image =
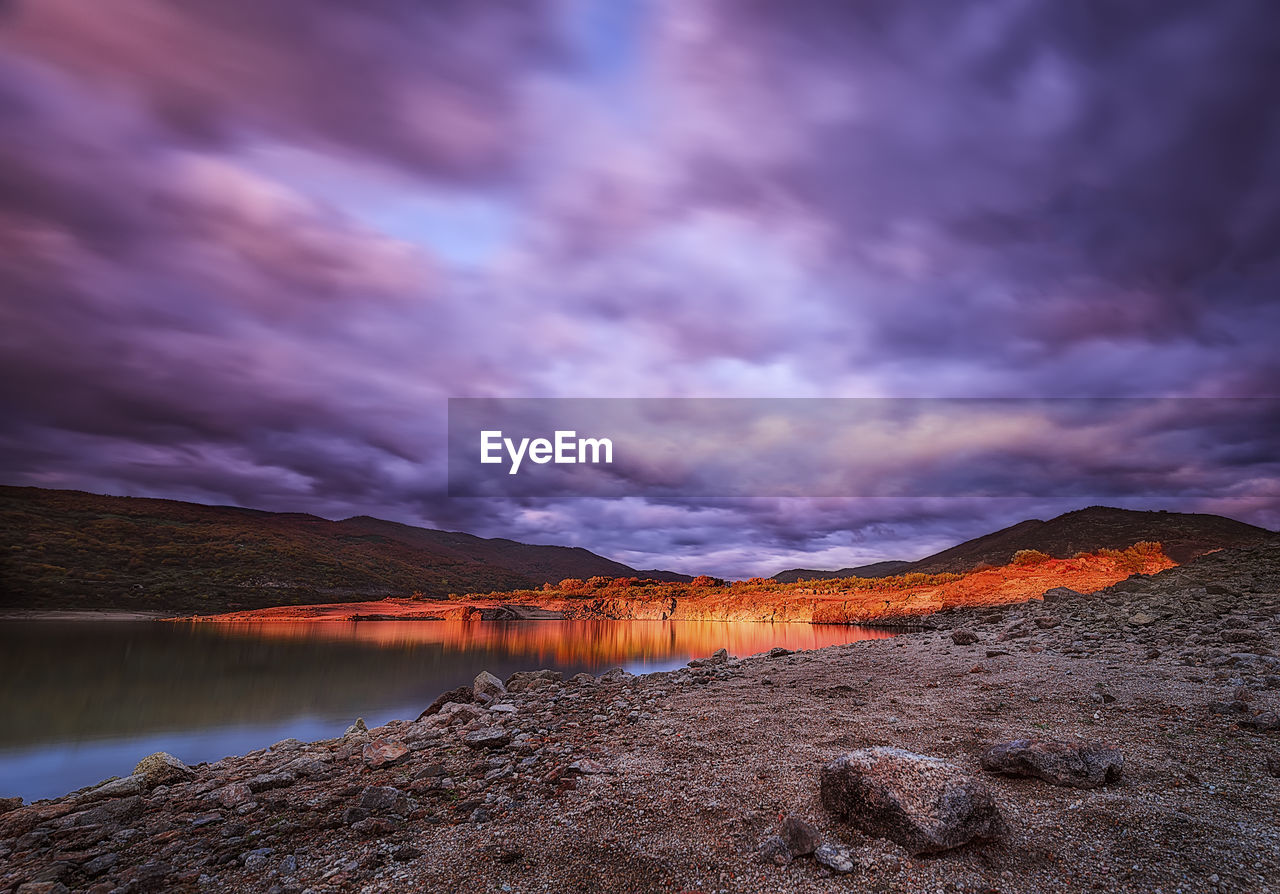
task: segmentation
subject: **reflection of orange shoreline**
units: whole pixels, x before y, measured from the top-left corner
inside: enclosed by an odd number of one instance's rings
[[[862,640],[888,638],[890,631],[839,625],[784,624],[708,621],[624,621],[599,620],[493,621],[489,622],[400,620],[389,623],[382,621],[353,621],[332,617],[318,617],[304,620],[249,621],[245,620],[209,620],[200,626],[236,636],[249,635],[266,639],[313,639],[346,640],[388,647],[437,646],[451,650],[485,650],[531,658],[558,665],[661,661],[676,656],[706,657],[721,647],[738,656],[756,654],[777,646],[799,651]]]

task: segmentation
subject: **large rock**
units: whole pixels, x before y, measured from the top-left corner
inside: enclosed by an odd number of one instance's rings
[[[446,704],[459,703],[470,704],[476,699],[472,686],[462,686],[439,695],[417,718],[418,722],[441,711]]]
[[[375,739],[363,747],[363,760],[368,767],[375,770],[395,765],[407,759],[409,752],[408,748],[401,742],[391,740]]]
[[[504,748],[511,742],[511,734],[501,727],[494,726],[475,730],[467,734],[464,739],[464,743],[471,748],[495,750]]]
[[[194,775],[194,771],[179,759],[166,752],[157,752],[142,759],[134,768],[133,775],[140,777],[148,788],[188,779]]]
[[[813,853],[822,842],[819,831],[811,824],[802,818],[794,814],[788,814],[783,820],[779,834],[793,857],[807,856]]]
[[[957,645],[970,645],[978,642],[979,638],[977,634],[970,630],[966,629],[956,629],[951,632],[952,641]]]
[[[845,754],[823,767],[820,774],[821,796],[824,807],[872,836],[888,838],[914,854],[933,853],[955,848],[975,840],[990,840],[1005,834],[1004,821],[986,785],[957,766],[943,760],[889,747],[876,747]]]
[[[515,672],[506,681],[506,690],[510,692],[520,692],[557,684],[563,680],[563,674],[559,671],[544,669],[544,670]]]
[[[407,795],[398,789],[388,786],[367,786],[361,793],[359,807],[373,813],[407,813],[409,806],[409,800]]]
[[[981,756],[983,770],[1010,775],[1035,777],[1056,785],[1078,788],[1093,788],[1119,780],[1123,772],[1124,760],[1118,749],[1112,746],[1096,744],[1071,744],[1048,740],[1020,739],[991,746]]]
[[[106,799],[141,794],[147,789],[146,778],[139,774],[132,775],[107,781],[79,795],[76,801],[83,802],[89,802]]]
[[[475,678],[473,684],[473,692],[477,699],[486,702],[492,701],[506,694],[506,687],[500,679],[487,671],[481,671]]]

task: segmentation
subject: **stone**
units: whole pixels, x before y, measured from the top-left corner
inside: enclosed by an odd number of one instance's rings
[[[439,713],[446,704],[455,703],[470,703],[474,701],[474,692],[472,687],[462,686],[444,693],[437,697],[416,719],[420,721],[432,715]]]
[[[245,783],[252,792],[266,791],[290,786],[296,782],[296,776],[291,773],[279,771],[275,772],[260,774],[249,779]]]
[[[769,650],[768,655],[769,658],[778,658],[793,654],[793,650],[788,649],[781,647],[774,647]]]
[[[382,817],[369,817],[350,824],[350,828],[359,835],[366,837],[381,837],[395,832],[399,827],[399,822]]]
[[[1016,621],[1005,628],[996,638],[1000,641],[1007,641],[1011,639],[1023,638],[1029,636],[1031,632],[1024,621]]]
[[[1237,721],[1237,725],[1243,728],[1250,728],[1262,731],[1268,731],[1280,729],[1280,716],[1271,711],[1263,711]]]
[[[1148,613],[1139,611],[1130,616],[1128,622],[1131,626],[1148,626],[1159,620],[1154,616]]]
[[[66,894],[70,891],[65,885],[58,881],[36,881],[23,883],[16,888],[16,894]]]
[[[85,810],[63,816],[53,821],[52,825],[57,829],[80,828],[93,826],[114,827],[137,818],[143,811],[142,797],[134,795],[105,801]]]
[[[273,849],[269,847],[264,847],[249,851],[242,855],[242,862],[245,869],[254,872],[260,872],[266,868],[269,856],[273,853]]]
[[[787,845],[778,834],[766,836],[759,844],[757,849],[760,861],[774,865],[781,866],[790,863],[793,858]]]
[[[344,731],[343,738],[364,738],[368,736],[368,728],[363,718],[357,718],[355,722]]]
[[[478,700],[487,701],[492,701],[506,694],[506,687],[500,679],[487,671],[481,671],[475,678],[473,682],[473,692]]]
[[[112,868],[119,860],[118,854],[110,851],[96,856],[82,864],[80,869],[88,878],[96,878]]]
[[[107,781],[88,791],[78,796],[77,800],[81,802],[90,802],[104,799],[121,797],[143,793],[146,789],[146,778],[140,774],[132,774],[132,775]]]
[[[359,807],[372,813],[406,813],[409,806],[408,796],[400,790],[390,786],[368,786],[362,790],[359,803]]]
[[[142,759],[134,768],[133,775],[140,777],[147,788],[153,788],[161,784],[187,780],[194,775],[194,771],[179,759],[166,752],[157,752]]]
[[[331,757],[321,756],[302,755],[280,767],[280,772],[291,773],[309,778],[315,778],[327,776],[335,770]]]
[[[951,638],[954,644],[959,645],[970,645],[978,642],[979,638],[977,634],[972,631],[965,629],[956,629],[951,632]]]
[[[471,748],[496,750],[504,748],[511,742],[511,734],[501,727],[485,727],[472,731],[465,736],[464,743]]]
[[[854,856],[848,848],[838,845],[827,843],[816,848],[813,855],[816,861],[836,873],[845,874],[852,872],[855,867]]]
[[[364,746],[362,753],[364,763],[371,769],[376,770],[396,765],[406,760],[409,755],[409,750],[403,743],[393,740],[375,739]]]
[[[793,857],[807,856],[813,853],[821,842],[821,837],[816,827],[802,818],[794,814],[789,814],[783,820],[779,834]]]
[[[19,809],[23,806],[23,798],[19,797],[6,797],[0,799],[0,815]]]
[[[571,762],[566,768],[566,773],[575,773],[585,775],[592,775],[609,774],[613,772],[602,764],[592,759],[584,758]]]
[[[209,792],[207,797],[217,802],[226,808],[235,808],[254,800],[252,788],[244,782],[235,782]]]
[[[1042,598],[1044,602],[1053,602],[1063,599],[1081,596],[1082,594],[1077,591],[1066,587],[1054,587],[1043,594]]]
[[[570,682],[580,685],[589,684],[594,684],[597,680],[591,673],[581,672],[570,677]]]
[[[560,671],[544,670],[519,672],[513,673],[507,680],[505,684],[506,690],[510,692],[520,692],[557,684],[563,680],[563,675]]]
[[[1046,740],[1020,739],[990,746],[981,757],[981,767],[989,772],[1018,776],[1034,777],[1055,785],[1077,788],[1092,788],[1118,781],[1123,773],[1124,761],[1120,751],[1112,746],[1097,744],[1072,744]]]
[[[845,754],[821,768],[820,789],[823,806],[838,817],[846,819],[868,834],[893,841],[914,854],[938,853],[976,841],[992,840],[1005,834],[1005,823],[986,785],[957,766],[941,759],[890,747],[875,747]]]

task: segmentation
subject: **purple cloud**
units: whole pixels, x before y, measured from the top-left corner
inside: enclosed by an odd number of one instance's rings
[[[619,4],[615,14],[588,17],[580,4],[197,2],[50,0],[9,5],[0,24],[0,447],[8,481],[400,519],[596,549],[634,564],[740,574],[913,555],[1027,516],[1075,508],[1056,499],[451,501],[445,498],[445,398],[452,396],[1276,396],[1280,217],[1280,120],[1271,101],[1280,53],[1276,11],[1260,0],[1092,8],[1007,0],[967,0],[927,12],[900,4],[699,0]],[[1171,496],[1132,504],[1226,512],[1259,524],[1280,525],[1272,434],[1206,410],[1188,422],[1219,448],[1163,440],[1158,459]],[[1117,439],[1054,447],[1079,464],[1142,463]],[[954,481],[945,467],[917,483],[943,494]],[[1045,459],[1032,440],[1015,446],[1029,469]]]

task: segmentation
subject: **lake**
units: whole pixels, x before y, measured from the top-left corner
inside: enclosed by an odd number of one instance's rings
[[[470,682],[481,669],[505,679],[512,671],[544,668],[595,673],[619,666],[635,673],[674,669],[723,647],[742,657],[780,646],[800,650],[892,635],[886,631],[851,626],[685,621],[326,621],[229,624],[117,620],[90,621],[0,620],[0,685],[4,692],[4,722],[0,726],[0,797],[19,795],[29,800],[58,796],[114,775],[127,775],[142,756],[165,750],[192,764],[251,751],[292,736],[306,741],[337,736],[359,715],[372,726],[397,718],[414,719],[439,693]]]

